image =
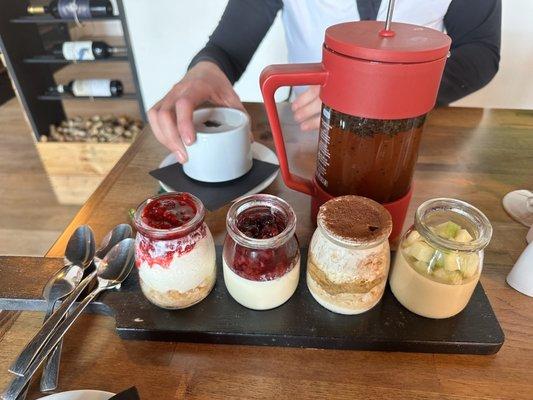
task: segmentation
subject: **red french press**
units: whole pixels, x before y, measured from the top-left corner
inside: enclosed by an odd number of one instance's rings
[[[280,164],[283,179],[288,187],[312,196],[312,217],[316,217],[319,205],[336,196],[350,194],[365,196],[380,202],[392,214],[393,228],[390,238],[392,242],[400,236],[412,192],[411,183],[426,114],[434,107],[451,40],[448,36],[434,29],[403,23],[392,23],[389,29],[383,29],[383,23],[376,21],[359,21],[334,25],[326,29],[322,63],[272,65],[265,68],[260,76],[260,85]],[[311,180],[290,173],[274,95],[279,86],[320,85],[320,98],[323,102],[317,154],[316,174]]]

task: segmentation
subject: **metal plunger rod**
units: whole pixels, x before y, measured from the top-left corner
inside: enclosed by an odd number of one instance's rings
[[[395,0],[389,0],[389,1],[386,20],[385,25],[385,31],[389,31],[390,29],[393,13],[394,8],[395,4]]]

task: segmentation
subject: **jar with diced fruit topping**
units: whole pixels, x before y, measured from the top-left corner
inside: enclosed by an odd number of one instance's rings
[[[188,193],[169,193],[147,199],[137,209],[134,215],[134,223],[137,230],[136,241],[136,265],[138,269],[141,289],[147,300],[160,307],[170,309],[179,309],[189,307],[203,300],[213,288],[216,278],[216,261],[214,241],[208,227],[204,222],[205,208],[199,199]]]
[[[298,284],[300,272],[300,253],[298,240],[295,234],[296,216],[291,206],[281,198],[265,194],[259,194],[241,198],[232,205],[228,212],[226,221],[227,233],[223,250],[223,274],[226,287],[231,296],[240,304],[250,309],[263,310],[275,308],[286,302],[294,293]]]
[[[438,319],[451,317],[461,312],[467,305],[479,280],[483,265],[484,248],[488,245],[492,235],[492,227],[488,219],[480,210],[465,202],[456,199],[439,198],[425,201],[416,211],[414,224],[404,235],[399,246],[390,276],[391,290],[399,302],[409,310],[421,316]]]

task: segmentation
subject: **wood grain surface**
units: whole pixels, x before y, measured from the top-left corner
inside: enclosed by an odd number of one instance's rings
[[[487,214],[494,227],[493,239],[486,252],[482,282],[506,335],[506,343],[495,356],[470,356],[326,350],[130,341],[120,340],[114,331],[114,319],[95,315],[85,315],[77,322],[65,340],[60,385],[61,390],[90,388],[117,392],[135,384],[144,399],[218,399],[235,398],[258,399],[392,399],[533,399],[533,300],[511,289],[505,282],[505,277],[525,246],[526,228],[508,217],[501,206],[501,198],[511,190],[533,187],[533,112],[523,111],[444,108],[433,111],[424,133],[415,178],[414,194],[408,217],[411,221],[414,210],[424,200],[439,196],[455,197],[470,202]],[[115,224],[127,221],[127,210],[158,191],[157,183],[146,174],[157,166],[166,153],[147,130],[133,145],[85,205],[49,252],[48,256],[61,256],[70,233],[81,223],[90,223],[99,239]],[[9,364],[41,323],[42,314],[22,312],[0,341],[0,388],[8,383],[10,376],[6,371]],[[287,139],[290,162],[296,172],[311,175],[315,164],[316,134],[293,133]],[[279,177],[266,191],[286,198],[294,207],[299,218],[297,233],[303,245],[307,243],[313,230],[309,217],[309,201],[306,196],[287,189]],[[256,139],[273,147],[262,105],[248,104]],[[224,219],[227,207],[206,216],[218,244],[224,235]],[[31,387],[29,399],[39,398],[35,382]]]

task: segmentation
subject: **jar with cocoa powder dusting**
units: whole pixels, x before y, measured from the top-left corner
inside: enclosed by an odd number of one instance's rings
[[[364,197],[350,195],[334,198],[321,206],[317,218],[317,228],[310,242],[307,267],[307,285],[315,300],[330,311],[343,314],[357,314],[367,311],[376,305],[384,293],[390,266],[390,251],[388,239],[392,229],[392,221],[389,212],[377,202]]]

